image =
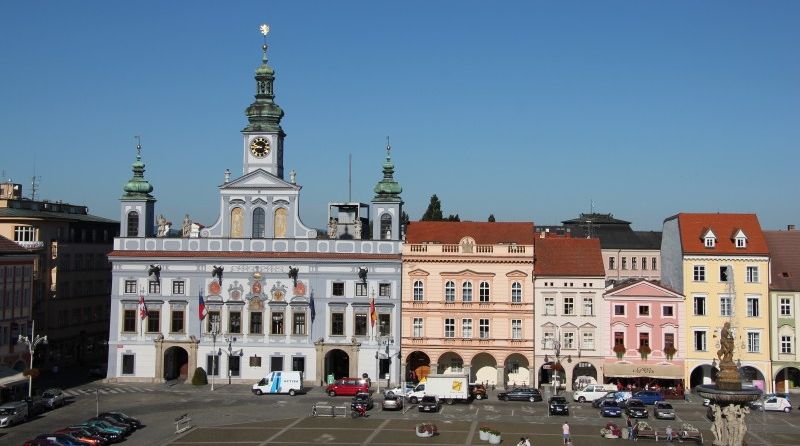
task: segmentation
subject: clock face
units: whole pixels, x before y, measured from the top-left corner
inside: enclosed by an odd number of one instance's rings
[[[253,139],[250,145],[250,149],[252,154],[256,157],[261,158],[265,157],[270,151],[270,147],[269,140],[263,137],[258,137]]]

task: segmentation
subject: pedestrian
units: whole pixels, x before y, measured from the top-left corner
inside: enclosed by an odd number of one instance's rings
[[[666,437],[667,441],[673,441],[673,431],[671,426],[669,424],[666,428]]]
[[[569,425],[566,421],[562,426],[563,440],[563,444],[566,445],[570,444],[570,427]]]
[[[630,440],[632,440],[632,423],[630,417],[627,417],[626,425],[627,429],[627,438]]]
[[[632,440],[637,441],[638,439],[638,423],[634,425],[631,431],[632,435]]]
[[[519,443],[518,441],[517,446],[525,446],[525,437],[521,437]]]

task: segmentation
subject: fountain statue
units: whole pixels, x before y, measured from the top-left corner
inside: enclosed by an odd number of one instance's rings
[[[741,376],[737,365],[733,362],[734,336],[729,322],[725,322],[721,331],[720,348],[717,352],[720,361],[719,372],[717,376],[716,384],[706,385],[699,385],[695,389],[700,396],[710,400],[710,407],[714,414],[712,430],[716,440],[712,443],[716,446],[743,446],[747,429],[744,417],[750,412],[747,404],[761,397],[761,391],[757,389],[743,389],[741,383]]]

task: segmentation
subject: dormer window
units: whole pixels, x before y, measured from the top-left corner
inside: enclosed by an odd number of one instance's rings
[[[704,246],[707,248],[714,248],[716,244],[716,237],[714,233],[709,229],[705,232],[705,233],[703,237],[704,241]]]
[[[707,237],[709,236],[705,237],[705,247],[709,248],[713,248],[715,245],[715,238],[713,237]]]
[[[743,231],[740,229],[738,229],[734,236],[734,240],[736,248],[746,248],[747,244],[747,238]]]

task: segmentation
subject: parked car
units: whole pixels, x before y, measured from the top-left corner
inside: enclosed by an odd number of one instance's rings
[[[91,426],[87,424],[83,424],[81,425],[69,426],[68,429],[81,429],[87,431],[90,435],[98,436],[104,439],[109,443],[113,443],[121,441],[124,438],[122,434],[102,429],[98,427]]]
[[[785,398],[777,396],[772,396],[767,398],[762,399],[761,410],[768,411],[781,411],[786,413],[790,413],[792,409],[790,402]]]
[[[419,402],[418,407],[419,412],[439,412],[442,406],[441,402],[434,396],[423,396]]]
[[[653,391],[639,391],[632,395],[632,398],[637,399],[643,402],[644,404],[649,405],[655,404],[657,402],[663,400],[663,396],[659,392]]]
[[[600,404],[600,412],[601,416],[606,417],[621,417],[623,410],[616,401],[612,400],[606,400]]]
[[[49,441],[51,445],[66,446],[84,446],[87,444],[68,435],[62,434],[58,434],[52,433],[50,434],[46,434],[40,435],[36,437],[35,441]],[[42,444],[48,444],[47,442]]]
[[[90,419],[83,423],[74,426],[80,427],[89,426],[98,429],[103,432],[109,432],[115,434],[120,437],[125,437],[127,434],[127,430],[123,427],[116,426],[109,423],[105,421],[97,419]]]
[[[653,414],[656,419],[669,419],[674,420],[676,416],[675,411],[673,407],[670,403],[663,401],[658,401],[653,409]]]
[[[355,395],[351,402],[351,409],[355,410],[357,405],[361,405],[367,408],[365,410],[370,410],[374,407],[374,403],[373,399],[370,394],[366,392],[362,392]]]
[[[581,403],[589,401],[593,401],[604,398],[609,392],[616,392],[616,386],[612,384],[590,384],[573,393],[573,400]]]
[[[98,436],[94,436],[89,434],[82,429],[77,429],[65,428],[54,432],[54,434],[60,434],[69,436],[87,445],[92,446],[105,446],[108,442],[108,441]]]
[[[592,407],[595,408],[599,408],[603,402],[608,401],[616,401],[614,397],[615,392],[607,392],[603,397],[599,398],[596,399],[592,401]]]
[[[645,405],[641,400],[635,399],[631,399],[626,402],[625,407],[625,411],[628,416],[634,418],[648,418],[648,413],[647,409]]]
[[[142,426],[141,421],[138,419],[127,415],[121,412],[113,411],[109,412],[105,412],[98,415],[101,417],[111,417],[113,418],[131,425],[135,429],[140,429]]]
[[[498,393],[498,399],[505,401],[509,401],[513,400],[518,401],[531,401],[529,402],[543,401],[543,398],[538,389],[524,388],[518,387],[520,388],[513,388],[506,392],[502,392]]]
[[[25,441],[22,446],[57,446],[59,445],[54,438],[51,440],[44,438],[37,437],[37,438]]]
[[[331,396],[354,396],[359,393],[369,393],[369,385],[365,379],[357,378],[342,378],[344,379],[339,379],[328,385],[324,391]]]
[[[40,396],[33,396],[31,397],[25,397],[24,400],[28,406],[28,416],[29,418],[37,416],[43,413],[47,410],[47,406]]]
[[[553,396],[548,399],[548,406],[550,415],[560,414],[561,415],[569,415],[568,403],[565,397],[561,396]]]
[[[389,395],[385,396],[382,405],[382,410],[402,410],[403,406],[403,397],[399,395],[393,395]]]
[[[41,397],[46,406],[50,409],[54,409],[63,406],[66,402],[66,396],[61,389],[57,388],[49,388],[43,392]]]
[[[399,386],[389,389],[384,390],[384,395],[387,396],[394,395],[398,395],[404,397],[409,393],[413,391],[415,387],[415,383],[404,383],[403,385]]]
[[[18,401],[16,402],[6,403],[0,407],[0,427],[8,427],[25,422],[28,417],[28,404],[23,401]]]
[[[469,384],[469,392],[471,397],[477,400],[487,399],[487,392],[486,388],[483,384],[479,384]]]

